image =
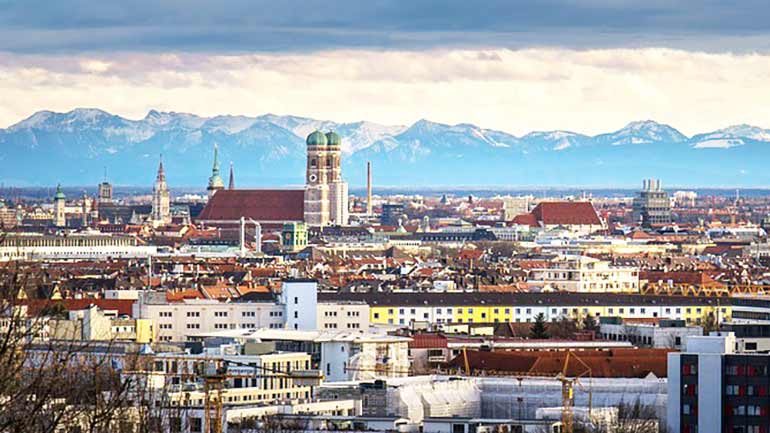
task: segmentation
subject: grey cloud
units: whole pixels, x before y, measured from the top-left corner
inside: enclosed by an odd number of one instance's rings
[[[531,0],[459,1],[419,0],[407,1],[365,0],[227,0],[214,2],[201,0],[129,0],[120,1],[98,0],[0,0],[0,51],[25,52],[177,51],[232,52],[309,51],[343,48],[421,49],[447,46],[520,48],[534,46],[557,46],[575,48],[661,46],[712,51],[764,51],[770,49],[770,11],[765,0],[724,1],[720,0],[646,0]]]

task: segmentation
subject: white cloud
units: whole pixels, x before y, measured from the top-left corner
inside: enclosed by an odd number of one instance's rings
[[[770,127],[764,102],[770,97],[770,55],[690,52],[681,50],[648,48],[636,49],[574,50],[544,48],[520,50],[501,49],[409,51],[342,50],[302,54],[255,54],[233,55],[177,54],[135,54],[55,56],[0,54],[0,125],[10,125],[40,109],[64,111],[77,107],[96,107],[132,118],[142,117],[150,108],[190,112],[203,115],[228,114],[259,115],[267,112],[301,115],[340,121],[368,120],[389,124],[407,124],[421,118],[448,123],[467,122],[520,134],[534,130],[563,129],[592,134],[617,129],[632,120],[650,118],[673,125],[688,135],[743,122]]]

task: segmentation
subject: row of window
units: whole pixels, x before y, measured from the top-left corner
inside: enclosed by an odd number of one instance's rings
[[[169,318],[173,317],[173,313],[170,311],[162,311],[158,313],[160,318]],[[186,311],[186,317],[201,317],[201,312],[197,311]],[[226,311],[214,311],[214,317],[228,317],[229,313]],[[256,317],[256,311],[242,311],[242,317]],[[270,317],[280,317],[284,314],[280,311],[272,311],[268,313]]]
[[[768,396],[768,387],[765,385],[725,385],[725,394],[729,396]]]
[[[767,406],[753,405],[734,405],[727,404],[725,407],[725,414],[735,416],[767,416],[768,412]]]
[[[768,376],[768,370],[767,366],[763,365],[729,365],[725,367],[725,374],[729,376]]]
[[[637,314],[637,309],[634,307],[628,307],[629,314]],[[618,314],[625,314],[626,310],[624,306],[617,308]],[[692,314],[692,307],[685,307],[685,314]],[[645,306],[638,309],[640,314],[647,314]],[[682,308],[678,307],[674,309],[676,314],[682,315]],[[403,308],[398,308],[398,315],[404,315],[406,310]],[[551,314],[559,314],[559,308],[551,308]],[[561,314],[569,314],[569,308],[561,308]],[[615,314],[615,308],[611,307],[607,309],[608,314]],[[696,307],[695,314],[702,314],[703,311],[701,307]],[[441,308],[436,308],[436,314],[440,316],[444,312]],[[525,308],[525,314],[532,315],[532,308]],[[456,314],[463,314],[464,308],[456,308]],[[411,307],[408,314],[416,315],[416,309]],[[393,315],[396,309],[388,308],[388,315]],[[505,315],[510,315],[511,309],[505,307],[504,312]],[[672,314],[672,308],[666,307],[665,314]],[[453,308],[446,308],[446,314],[453,314]],[[522,314],[522,309],[516,307],[515,312],[517,315]],[[571,312],[576,315],[579,311],[579,308],[572,308]],[[467,314],[473,314],[474,308],[467,308]],[[586,314],[590,311],[587,308],[583,308],[581,313]],[[493,311],[494,314],[500,314],[500,309],[496,308]],[[721,313],[726,315],[727,309],[721,307]],[[379,313],[374,312],[374,317],[379,319]],[[428,318],[428,313],[424,313],[424,317]],[[482,317],[486,317],[486,313],[481,313]],[[652,314],[657,318],[657,312]]]
[[[728,430],[732,433],[767,433],[768,431],[766,425],[736,425],[738,426],[733,426]],[[696,433],[695,431],[690,433]]]
[[[235,329],[235,324],[217,323],[214,324],[214,329]]]

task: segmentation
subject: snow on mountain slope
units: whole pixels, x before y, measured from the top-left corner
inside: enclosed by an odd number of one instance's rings
[[[766,142],[770,142],[770,130],[757,127],[745,124],[735,125],[708,133],[695,135],[690,141],[691,146],[695,148],[730,148],[744,145],[751,141]]]
[[[686,141],[687,137],[669,125],[662,124],[649,120],[644,121],[635,121],[628,124],[620,130],[610,133],[599,135],[593,138],[599,143],[613,145],[629,145],[659,143],[663,142],[674,143],[678,143]]]
[[[508,133],[463,123],[453,125],[421,120],[409,126],[393,126],[364,121],[344,123],[293,116],[268,114],[256,117],[231,115],[205,117],[185,113],[150,111],[141,119],[128,119],[97,109],[80,108],[64,113],[41,111],[5,129],[0,129],[0,160],[5,161],[2,180],[33,184],[43,182],[80,183],[89,175],[99,176],[106,165],[123,184],[142,185],[155,166],[157,155],[162,153],[176,182],[195,185],[206,180],[210,167],[211,146],[219,144],[221,161],[233,161],[242,184],[258,185],[267,182],[273,185],[301,182],[305,153],[305,137],[314,130],[336,130],[341,136],[346,168],[352,182],[363,173],[366,161],[372,161],[382,182],[389,184],[432,182],[477,184],[545,182],[619,182],[634,183],[651,172],[672,182],[682,171],[671,171],[671,161],[686,161],[692,168],[680,182],[695,183],[697,175],[709,182],[716,182],[715,172],[726,182],[744,183],[745,173],[752,173],[751,182],[770,182],[770,174],[765,180],[763,163],[770,155],[770,130],[747,125],[739,125],[693,136],[690,140],[673,127],[652,121],[631,122],[622,129],[593,137],[563,130],[537,131],[518,137]],[[726,149],[719,158],[704,149]],[[586,170],[601,163],[603,170]]]
[[[572,148],[584,146],[590,138],[587,136],[567,131],[555,130],[557,131],[541,131],[531,132],[520,139],[529,146],[536,149],[549,150],[553,150],[557,151]]]

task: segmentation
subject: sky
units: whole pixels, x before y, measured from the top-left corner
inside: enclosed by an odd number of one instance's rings
[[[142,118],[150,109],[207,114],[291,114],[338,121],[364,120],[403,126],[424,118],[443,123],[471,123],[520,135],[533,130],[561,129],[593,134],[619,129],[630,121],[651,119],[670,124],[689,135],[741,123],[770,127],[770,15],[766,0],[727,1],[707,0],[606,0],[468,1],[298,0],[264,1],[136,0],[119,2],[106,0],[0,0],[0,127],[9,126],[39,110],[67,111],[77,107],[99,108],[131,118]]]

